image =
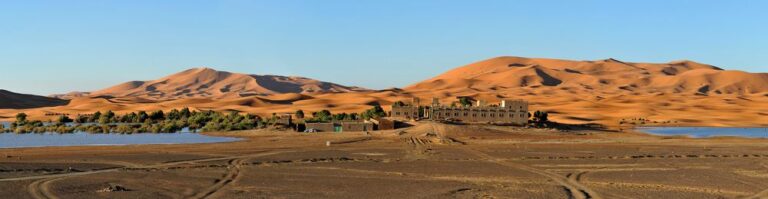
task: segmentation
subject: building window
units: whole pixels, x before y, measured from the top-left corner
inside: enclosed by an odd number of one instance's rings
[[[466,116],[464,117],[468,116],[468,113],[464,112],[466,113],[463,113],[463,116]]]
[[[456,111],[454,114],[455,117],[458,117],[459,115],[458,111],[457,113]]]
[[[491,117],[495,117],[495,114],[492,113],[488,116]]]

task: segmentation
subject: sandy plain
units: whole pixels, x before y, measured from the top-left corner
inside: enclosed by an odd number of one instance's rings
[[[214,133],[209,135],[242,137],[242,141],[227,143],[164,145],[95,146],[0,149],[0,198],[764,198],[768,197],[768,139],[727,138],[696,139],[681,137],[660,137],[634,132],[588,131],[560,131],[484,125],[456,125],[422,122],[412,127],[390,131],[304,134],[272,130]],[[118,186],[127,190],[103,191],[107,188]]]

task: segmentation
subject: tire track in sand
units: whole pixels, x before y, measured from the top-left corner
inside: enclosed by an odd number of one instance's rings
[[[244,158],[265,156],[283,153],[293,151],[274,151],[270,152],[265,152],[257,154],[223,157],[210,158],[173,162],[154,165],[135,167],[128,167],[107,169],[90,171],[71,173],[57,174],[11,178],[0,179],[0,182],[8,181],[36,180],[26,187],[28,192],[34,199],[53,199],[58,198],[50,192],[48,186],[51,182],[69,177],[111,172],[135,168],[140,168],[144,169],[149,168],[160,168],[184,164],[190,164],[213,161],[226,160],[232,160]],[[230,165],[234,162],[230,161]],[[242,162],[238,163],[242,165]],[[225,185],[230,183],[227,182]],[[239,174],[239,167],[238,172]]]
[[[578,199],[602,199],[596,192],[585,186],[576,181],[578,175],[571,175],[573,179],[559,175],[558,174],[524,165],[510,162],[494,157],[482,152],[475,150],[464,148],[467,151],[477,156],[486,161],[492,162],[500,165],[523,170],[541,175],[547,177],[551,179],[563,187],[567,191],[569,198]]]
[[[240,170],[242,165],[245,160],[243,159],[233,159],[228,161],[228,171],[223,178],[218,180],[215,184],[205,189],[197,194],[191,198],[199,199],[208,198],[222,189],[229,184],[235,181],[240,175]]]
[[[754,195],[746,197],[744,198],[747,199],[763,199],[768,198],[768,189],[766,189],[764,190],[759,192]],[[768,164],[763,163],[762,166],[768,169]]]
[[[577,171],[579,172],[569,173],[565,176],[570,180],[578,182],[581,182],[582,176],[588,172],[586,171]]]
[[[222,160],[227,160],[237,158],[256,157],[276,154],[288,152],[293,152],[291,151],[279,151],[275,152],[270,152],[258,154],[250,155],[232,156],[201,159],[183,161],[153,165],[136,167],[127,167],[98,170],[79,172],[59,174],[40,175],[34,176],[19,177],[11,178],[4,178],[0,179],[0,182],[14,181],[31,180],[47,179],[51,178],[70,177],[93,174],[110,172],[123,170],[130,169],[136,169],[159,168],[166,167],[184,164],[191,164],[203,162],[217,161]]]
[[[293,151],[274,151],[276,152],[271,152],[253,155],[239,156],[228,161],[228,170],[222,179],[220,179],[213,185],[207,188],[191,197],[198,199],[209,198],[221,190],[228,185],[237,180],[240,175],[241,171],[241,167],[243,166],[245,161],[249,158],[259,157],[264,156],[273,155]]]
[[[603,199],[596,192],[576,181],[576,179],[570,179],[561,175],[521,164],[514,163],[505,161],[505,160],[494,157],[480,151],[462,147],[462,149],[477,156],[486,161],[495,163],[504,166],[534,173],[547,177],[551,179],[563,187],[567,192],[569,198],[578,199]],[[445,128],[439,128],[433,124],[429,124],[435,133],[439,133],[440,135],[444,135]]]
[[[27,186],[27,190],[33,198],[38,199],[57,199],[59,198],[52,194],[49,188],[49,184],[54,181],[55,181],[61,178],[51,178],[47,179],[43,179],[39,180],[33,182]]]

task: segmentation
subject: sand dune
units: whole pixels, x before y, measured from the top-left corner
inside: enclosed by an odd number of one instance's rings
[[[544,87],[579,88],[601,93],[611,93],[622,92],[626,93],[643,92],[722,94],[752,94],[768,91],[768,74],[762,73],[756,74],[739,71],[726,71],[714,66],[688,61],[681,61],[657,64],[624,62],[614,59],[610,59],[595,61],[576,61],[549,59],[536,59],[516,57],[498,57],[460,67],[428,80],[405,87],[406,91],[414,92],[438,89],[469,89],[490,90],[502,88],[535,88],[540,86]]]
[[[500,98],[524,99],[531,102],[533,110],[545,110],[553,112],[552,117],[558,121],[574,123],[598,123],[616,126],[621,119],[630,118],[646,118],[660,122],[667,121],[675,121],[679,124],[692,125],[732,126],[747,125],[768,125],[768,101],[765,94],[768,90],[768,74],[724,70],[714,66],[688,61],[678,61],[667,63],[634,63],[611,59],[592,61],[578,61],[513,57],[498,57],[460,67],[435,77],[403,88],[405,93],[424,98],[439,97],[444,104],[454,101],[456,96],[469,96],[497,103]]]
[[[62,98],[70,98],[87,96],[137,97],[155,100],[169,100],[187,98],[211,98],[215,99],[245,97],[250,96],[259,96],[288,93],[313,93],[336,92],[351,92],[367,90],[362,88],[345,86],[302,77],[290,77],[271,75],[251,75],[218,71],[208,68],[194,68],[155,80],[147,81],[133,81],[120,84],[101,90],[88,93],[76,93],[60,95],[53,95]]]
[[[456,68],[433,78],[413,84],[402,89],[396,88],[374,91],[298,77],[266,76],[248,75],[217,71],[206,68],[191,69],[158,80],[129,82],[85,95],[72,96],[72,102],[65,106],[18,110],[14,109],[0,109],[0,116],[7,117],[20,111],[31,113],[35,115],[49,112],[74,114],[107,109],[120,112],[188,107],[198,110],[243,111],[267,116],[273,113],[290,113],[300,109],[310,112],[326,109],[336,112],[359,112],[378,104],[385,107],[399,100],[408,101],[413,97],[420,97],[425,106],[433,96],[439,98],[442,103],[451,103],[459,96],[469,96],[496,104],[501,99],[524,99],[530,101],[532,110],[549,110],[554,120],[570,123],[597,123],[616,126],[621,119],[636,118],[645,118],[659,122],[674,121],[676,125],[737,126],[768,125],[768,74],[726,70],[713,66],[690,61],[675,61],[667,63],[634,63],[611,59],[592,61],[579,61],[514,57],[497,57]]]

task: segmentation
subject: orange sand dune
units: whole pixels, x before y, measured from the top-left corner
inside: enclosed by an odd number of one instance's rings
[[[548,59],[537,59],[514,57],[499,57],[460,67],[428,80],[408,86],[404,90],[411,92],[416,92],[435,89],[456,91],[463,90],[493,90],[519,88],[545,88],[552,87],[564,89],[598,93],[630,93],[634,92],[649,93],[661,92],[666,93],[734,94],[753,94],[768,91],[768,74],[762,73],[757,74],[738,71],[726,71],[713,66],[687,61],[674,62],[658,64],[624,62],[613,59],[594,61],[575,61]]]
[[[634,63],[611,59],[592,61],[581,61],[512,57],[497,57],[456,68],[433,78],[406,87],[374,91],[297,77],[266,76],[248,75],[217,71],[206,68],[191,69],[158,80],[129,82],[85,95],[73,96],[69,105],[28,109],[0,109],[0,116],[9,117],[20,111],[32,113],[33,118],[48,112],[76,114],[107,110],[122,112],[190,107],[197,110],[242,111],[266,116],[275,113],[290,113],[300,109],[310,112],[326,109],[336,112],[360,112],[377,104],[386,107],[397,100],[408,101],[413,97],[420,97],[424,106],[434,97],[447,104],[456,101],[456,96],[469,96],[496,104],[501,99],[525,99],[531,103],[530,109],[551,111],[553,120],[570,123],[597,123],[616,126],[621,119],[636,118],[645,118],[656,121],[675,121],[677,125],[738,126],[753,126],[768,125],[768,74],[723,70],[714,66],[688,61],[678,61],[667,63]]]
[[[439,97],[445,103],[454,101],[456,96],[469,96],[497,103],[499,98],[524,99],[530,101],[533,110],[545,110],[553,112],[552,117],[558,121],[574,123],[597,123],[616,125],[623,118],[646,118],[659,121],[678,120],[678,124],[723,126],[768,125],[768,99],[765,94],[768,90],[768,74],[725,70],[709,65],[688,61],[680,61],[660,64],[623,62],[613,59],[594,61],[578,61],[513,57],[498,57],[460,67],[430,79],[403,88],[406,93],[424,98]]]
[[[70,95],[52,95],[62,98],[72,98],[80,96],[138,97],[156,100],[166,100],[188,98],[211,98],[216,99],[288,93],[310,93],[363,91],[367,89],[355,87],[349,87],[302,77],[290,77],[270,75],[251,75],[218,71],[208,68],[194,68],[155,80],[147,81],[133,81],[124,83],[105,89],[88,93],[74,93]]]

